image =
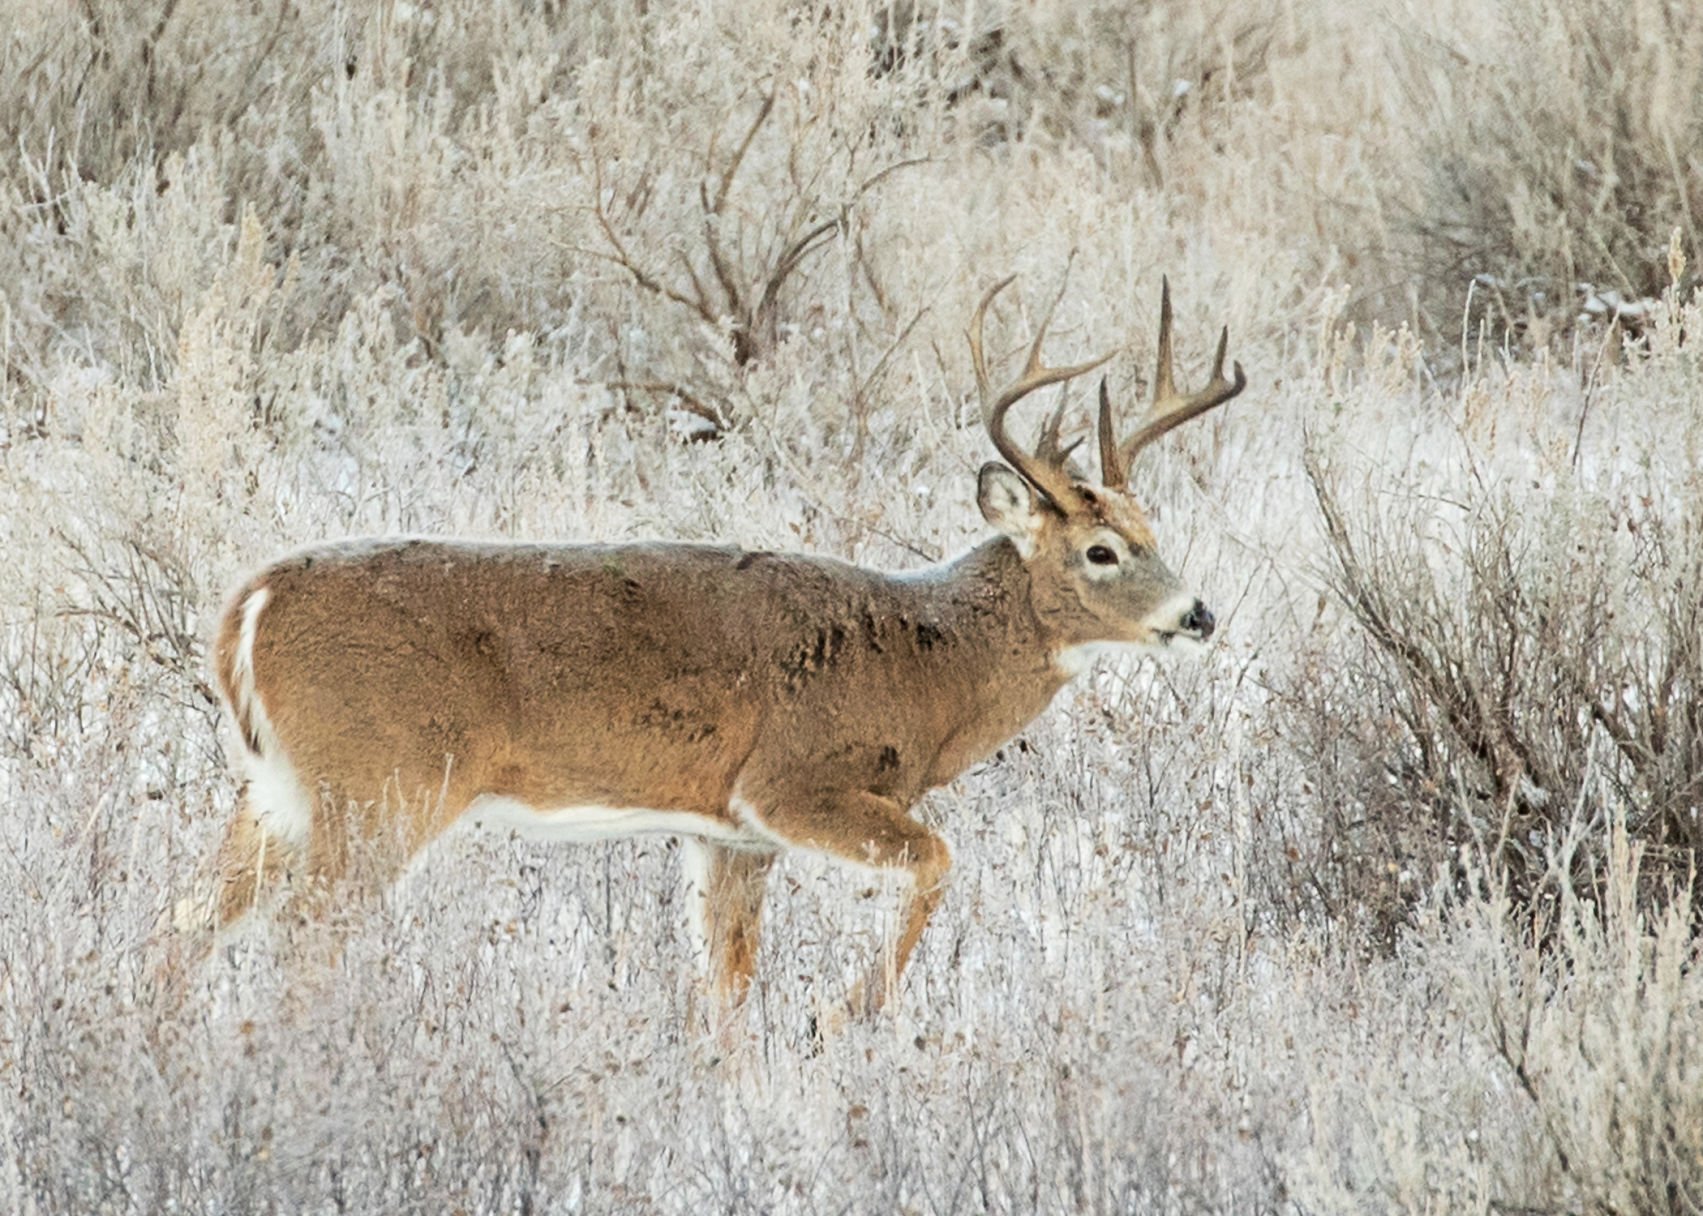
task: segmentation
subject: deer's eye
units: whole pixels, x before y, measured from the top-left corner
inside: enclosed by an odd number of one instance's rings
[[[1107,546],[1097,544],[1089,547],[1086,551],[1085,555],[1088,561],[1097,565],[1116,565],[1118,561],[1116,554]]]

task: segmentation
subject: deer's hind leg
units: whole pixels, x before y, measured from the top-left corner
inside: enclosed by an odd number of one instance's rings
[[[216,940],[254,911],[274,906],[287,890],[292,918],[304,922],[322,921],[360,849],[352,848],[347,801],[324,789],[316,800],[291,790],[282,801],[275,787],[250,781],[214,855],[206,893],[196,909],[197,926],[205,933],[197,955],[203,958]]]
[[[162,937],[163,953],[154,970],[154,984],[165,1000],[162,1009],[169,1016],[181,1008],[196,973],[214,949],[220,935],[262,903],[270,902],[277,891],[302,871],[306,861],[304,850],[269,829],[246,788],[235,813],[227,824],[221,840],[197,882],[197,887],[173,906]]]
[[[173,929],[181,936],[198,937],[195,959],[206,956],[216,934],[232,926],[301,871],[307,860],[305,850],[268,828],[249,791],[245,789],[194,895],[179,900],[172,912]]]

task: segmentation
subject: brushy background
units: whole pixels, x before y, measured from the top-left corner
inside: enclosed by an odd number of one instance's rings
[[[1300,0],[928,3],[667,0],[11,0],[0,33],[0,1205],[23,1212],[1690,1212],[1703,1208],[1703,995],[1694,864],[1703,835],[1703,301],[1703,16],[1690,0]],[[1170,276],[1187,379],[1199,377],[1221,323],[1252,381],[1238,402],[1168,440],[1137,472],[1167,555],[1220,613],[1221,638],[1201,663],[1102,666],[995,758],[926,801],[958,864],[895,1015],[815,1042],[807,1028],[879,946],[896,893],[808,857],[781,865],[745,1042],[731,1051],[697,1033],[674,845],[662,839],[567,850],[470,837],[447,840],[381,900],[350,904],[355,931],[329,972],[292,971],[290,933],[268,922],[236,935],[172,1002],[171,907],[193,888],[236,795],[204,653],[221,597],[250,566],[305,541],[378,531],[600,540],[662,536],[813,550],[900,569],[962,549],[980,533],[972,475],[985,458],[962,327],[987,283],[1019,274],[993,325],[1012,356],[1070,267],[1048,351],[1059,361],[1122,345],[1111,384],[1132,408],[1145,393],[1161,275]]]

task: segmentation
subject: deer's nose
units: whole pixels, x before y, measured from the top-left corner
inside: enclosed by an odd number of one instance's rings
[[[1189,611],[1180,622],[1182,630],[1196,635],[1203,641],[1210,639],[1215,627],[1215,618],[1203,602],[1197,599]]]

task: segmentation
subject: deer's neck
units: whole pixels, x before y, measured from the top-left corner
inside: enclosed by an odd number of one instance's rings
[[[926,595],[939,636],[933,649],[927,693],[935,702],[942,742],[928,784],[941,784],[998,748],[1044,710],[1069,678],[1054,662],[1052,645],[1032,602],[1029,574],[1013,543],[1003,538],[987,542],[950,563],[917,577],[917,585]]]

